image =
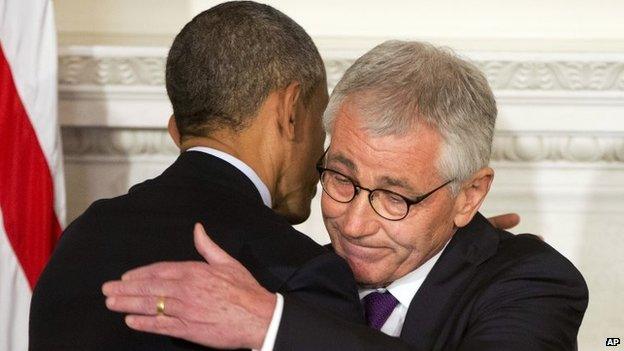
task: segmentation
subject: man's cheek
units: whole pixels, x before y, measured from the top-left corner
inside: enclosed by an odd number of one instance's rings
[[[334,219],[340,216],[344,211],[344,204],[341,204],[329,198],[328,195],[323,192],[321,199],[321,209],[324,219]]]

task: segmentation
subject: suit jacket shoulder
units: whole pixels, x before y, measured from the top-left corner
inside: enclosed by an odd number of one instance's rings
[[[498,253],[482,265],[473,284],[482,286],[476,290],[466,332],[459,344],[459,349],[468,350],[495,350],[503,347],[510,350],[576,350],[577,334],[588,303],[588,290],[582,275],[571,262],[549,245],[533,235],[525,234],[513,236],[507,233],[502,233]]]
[[[515,235],[493,228],[485,218],[478,214],[468,226],[458,231],[412,301],[401,335],[403,339],[423,350],[570,350],[575,348],[577,334],[587,303],[587,287],[580,273],[567,259],[550,246],[533,235]],[[424,316],[433,316],[427,320]]]

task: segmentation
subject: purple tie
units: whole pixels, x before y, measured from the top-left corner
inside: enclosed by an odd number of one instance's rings
[[[366,319],[369,326],[377,330],[381,330],[381,328],[389,317],[392,312],[399,302],[391,293],[387,291],[382,293],[375,291],[365,296],[362,300],[364,306]]]

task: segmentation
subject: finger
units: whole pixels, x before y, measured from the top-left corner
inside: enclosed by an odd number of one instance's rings
[[[126,324],[131,328],[135,330],[171,336],[181,338],[183,338],[187,329],[187,325],[181,320],[175,317],[161,316],[151,316],[129,315],[125,317]]]
[[[106,305],[108,309],[112,311],[130,314],[149,315],[154,316],[158,314],[157,306],[161,298],[153,296],[146,297],[124,296],[117,296],[115,297],[108,297],[106,300]],[[184,315],[183,310],[184,308],[180,300],[173,298],[164,298],[165,305],[164,314],[168,316],[174,316],[178,317]]]
[[[197,250],[204,258],[209,264],[224,264],[229,263],[238,262],[223,250],[213,241],[210,238],[200,223],[196,223],[194,230],[194,240],[195,246]]]
[[[136,268],[128,271],[122,275],[122,280],[143,280],[156,278],[169,279],[179,279],[184,276],[184,270],[180,268],[186,264],[189,265],[193,262],[160,262]]]
[[[152,296],[177,297],[177,293],[181,290],[179,286],[179,281],[161,280],[137,280],[121,281],[110,281],[103,284],[102,288],[102,292],[106,297],[115,296]]]
[[[515,213],[508,213],[506,214],[500,215],[488,218],[488,219],[493,226],[499,229],[510,229],[518,225],[520,221],[520,216]]]

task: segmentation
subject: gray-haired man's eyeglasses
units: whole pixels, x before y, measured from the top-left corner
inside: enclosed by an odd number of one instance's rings
[[[452,179],[427,193],[419,196],[413,199],[408,198],[395,192],[383,189],[369,189],[361,186],[349,177],[337,171],[320,166],[325,155],[324,153],[317,166],[323,191],[331,198],[336,201],[342,203],[350,203],[361,190],[365,190],[369,192],[368,199],[371,206],[377,214],[386,219],[393,221],[398,221],[403,219],[408,215],[410,207],[421,202],[438,190],[451,183]]]

